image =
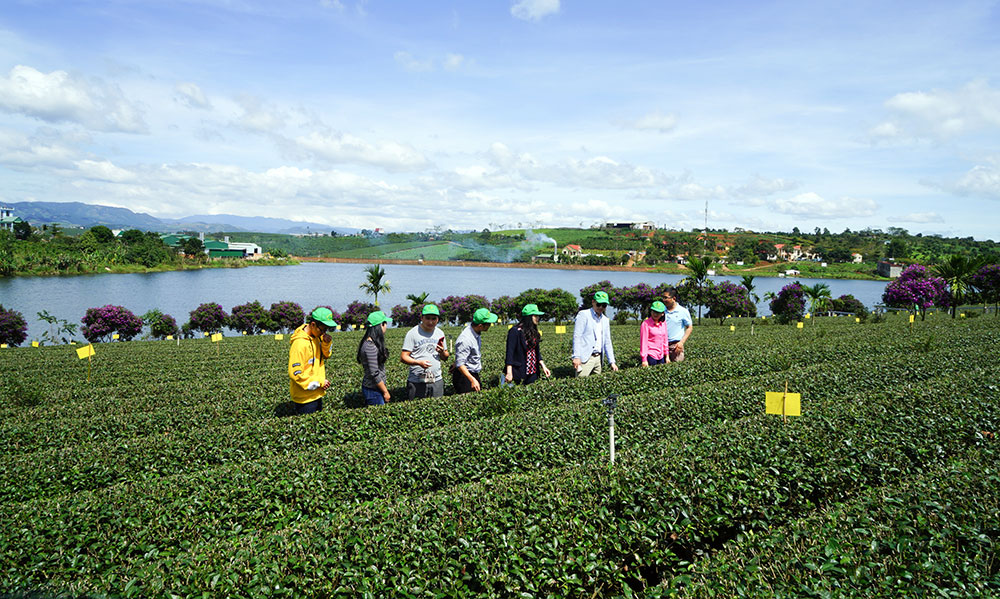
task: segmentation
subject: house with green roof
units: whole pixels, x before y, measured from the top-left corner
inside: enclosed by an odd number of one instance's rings
[[[14,227],[17,223],[24,222],[20,217],[14,216],[12,208],[0,206],[0,230],[4,230],[13,233],[14,231]]]

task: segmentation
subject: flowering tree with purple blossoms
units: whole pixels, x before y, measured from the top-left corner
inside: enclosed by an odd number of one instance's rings
[[[619,288],[617,300],[619,305],[615,308],[628,310],[640,315],[645,310],[655,301],[663,295],[666,285],[662,285],[657,287],[652,287],[645,283],[640,283],[634,286]]]
[[[988,264],[980,268],[971,278],[971,283],[980,293],[985,302],[994,304],[994,315],[997,316],[1000,312],[997,308],[1000,303],[1000,264]]]
[[[272,303],[270,307],[269,314],[275,330],[284,333],[293,330],[303,323],[305,318],[305,314],[301,306],[295,302],[287,301]]]
[[[412,305],[397,305],[392,308],[391,313],[392,323],[397,326],[402,327],[409,327],[416,326],[419,322],[421,318],[421,313],[424,303]]]
[[[142,320],[150,329],[150,334],[153,338],[162,339],[168,336],[176,335],[180,333],[176,320],[171,316],[163,313],[157,309],[153,309],[142,315]]]
[[[620,309],[618,297],[621,290],[614,286],[609,280],[604,280],[580,289],[580,296],[582,300],[581,309],[586,309],[591,307],[594,296],[597,291],[604,291],[608,294],[610,305],[616,309]]]
[[[949,298],[946,281],[939,277],[931,276],[926,267],[918,264],[913,264],[904,269],[899,278],[887,284],[882,296],[882,300],[887,306],[912,310],[920,313],[922,321],[926,316],[926,309],[937,304],[947,305]]]
[[[522,306],[518,306],[516,299],[510,296],[505,295],[494,299],[491,303],[490,310],[497,314],[502,322],[507,322],[518,319]]]
[[[238,305],[233,308],[227,322],[227,327],[237,332],[245,332],[249,335],[257,334],[263,330],[272,330],[276,327],[271,319],[269,311],[264,308],[260,302],[255,300],[254,302]]]
[[[490,302],[485,296],[472,294],[465,296],[449,296],[443,299],[437,304],[442,313],[442,322],[448,322],[452,324],[459,324],[471,322],[473,313],[480,308],[490,308]]]
[[[338,318],[334,319],[345,331],[348,324],[354,328],[364,328],[369,314],[379,309],[375,304],[367,303],[357,300],[348,304],[347,310]]]
[[[208,333],[220,333],[228,320],[228,316],[220,304],[214,302],[202,303],[198,308],[190,312],[190,329]]]
[[[118,333],[120,339],[127,341],[142,333],[143,320],[122,306],[107,305],[99,308],[89,308],[82,320],[83,326],[80,331],[89,342],[102,341],[107,341],[114,333]]]
[[[707,317],[719,319],[721,325],[727,316],[756,316],[756,306],[750,297],[750,292],[744,287],[725,280],[715,285],[710,280],[703,289],[704,300],[708,309]]]
[[[799,281],[791,284],[784,286],[773,300],[771,301],[769,306],[771,311],[781,324],[785,324],[800,320],[804,315],[806,303],[806,297],[805,292]]]
[[[12,346],[18,346],[26,340],[27,336],[27,325],[21,313],[12,309],[9,310],[0,305],[0,342]]]

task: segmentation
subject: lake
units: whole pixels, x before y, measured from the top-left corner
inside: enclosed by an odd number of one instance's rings
[[[287,300],[297,302],[307,311],[318,305],[329,305],[341,312],[353,300],[372,301],[358,287],[366,279],[365,264],[327,263],[304,263],[299,265],[232,269],[212,269],[145,274],[104,274],[56,277],[24,277],[0,278],[0,304],[23,314],[29,326],[30,339],[36,339],[49,326],[37,318],[37,313],[44,310],[59,318],[78,324],[88,308],[111,304],[124,306],[138,315],[155,308],[173,316],[179,325],[189,320],[189,312],[204,302],[219,302],[227,312],[237,305],[258,300],[267,308],[274,302]],[[608,271],[413,265],[384,265],[392,292],[381,295],[379,304],[388,312],[394,305],[407,303],[406,295],[428,292],[431,301],[454,295],[479,294],[491,299],[504,295],[514,296],[529,288],[564,289],[578,296],[580,288],[607,279],[617,286],[629,286],[644,282],[654,287],[662,282],[677,283],[685,277],[677,275]],[[827,283],[834,298],[846,294],[854,295],[870,309],[879,302],[886,283],[877,281],[826,279],[802,279],[805,284]],[[755,293],[762,298],[767,291],[777,292],[795,279],[760,277],[755,280]],[[740,277],[714,276],[713,281],[728,280],[739,284]],[[761,314],[770,314],[763,299],[758,306]]]

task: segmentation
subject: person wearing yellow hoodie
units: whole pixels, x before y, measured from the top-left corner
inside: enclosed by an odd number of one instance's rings
[[[330,382],[325,375],[325,360],[331,356],[332,338],[327,331],[337,326],[330,308],[319,307],[312,312],[305,323],[297,328],[292,334],[289,356],[288,371],[290,379],[290,391],[293,404],[293,412],[297,414],[307,414],[322,411],[322,398],[325,392],[330,386]]]

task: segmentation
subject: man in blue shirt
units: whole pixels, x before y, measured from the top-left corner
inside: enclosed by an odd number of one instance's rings
[[[663,302],[667,309],[664,315],[667,327],[668,342],[671,362],[679,362],[684,360],[684,344],[693,331],[693,323],[689,310],[677,303],[678,293],[676,289],[671,287],[664,292]]]
[[[610,319],[604,314],[610,299],[605,291],[598,291],[595,295],[590,309],[580,311],[576,317],[574,326],[572,363],[578,377],[585,377],[591,374],[600,374],[602,369],[602,356],[606,356],[612,371],[618,371],[613,348],[610,331]]]

